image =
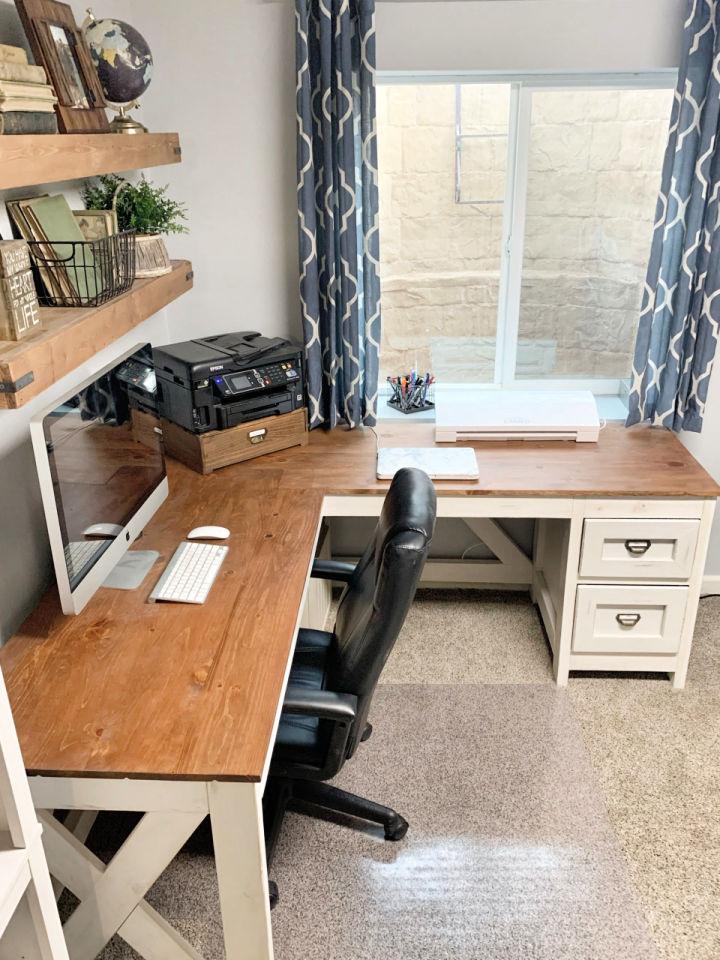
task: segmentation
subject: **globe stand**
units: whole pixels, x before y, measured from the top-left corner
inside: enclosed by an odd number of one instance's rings
[[[112,133],[127,134],[137,134],[148,133],[148,129],[141,123],[130,116],[126,110],[126,105],[120,105],[116,108],[117,116],[110,122],[110,130]],[[137,103],[131,103],[130,108],[139,106]]]

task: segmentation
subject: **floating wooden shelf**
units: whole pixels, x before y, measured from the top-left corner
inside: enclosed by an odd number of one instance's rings
[[[156,278],[137,280],[128,292],[96,308],[41,308],[44,330],[27,341],[18,342],[0,341],[0,408],[17,409],[117,339],[176,299],[192,287],[192,267],[189,261],[173,261],[173,272]]]
[[[134,135],[112,134],[83,134],[17,135],[0,137],[0,190],[78,179],[119,171],[126,171],[181,162],[179,139],[177,133],[152,133]]]

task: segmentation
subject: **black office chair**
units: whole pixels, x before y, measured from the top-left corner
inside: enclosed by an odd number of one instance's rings
[[[436,494],[431,480],[423,471],[408,467],[397,472],[388,491],[373,538],[357,565],[317,559],[311,575],[345,584],[333,632],[300,629],[264,798],[267,858],[270,865],[285,810],[294,801],[301,801],[300,812],[315,817],[328,810],[383,826],[386,840],[401,840],[407,832],[408,822],[394,810],[327,784],[373,731],[367,719],[374,690],[411,605],[428,552],[436,517]],[[277,903],[277,886],[270,882],[271,905]]]

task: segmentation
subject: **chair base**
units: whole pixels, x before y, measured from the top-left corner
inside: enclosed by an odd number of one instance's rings
[[[304,815],[324,819],[327,812],[333,812],[358,820],[383,826],[385,840],[397,842],[404,838],[409,828],[408,822],[393,809],[323,782],[299,780],[282,780],[271,778],[267,784],[263,802],[265,821],[266,855],[269,868],[271,864],[284,815],[288,807]],[[270,880],[269,893],[271,910],[277,904],[279,897],[277,884]]]
[[[295,781],[293,785],[291,799],[303,802],[303,808],[298,811],[310,816],[322,816],[322,811],[331,811],[383,826],[386,840],[397,841],[403,839],[408,829],[408,822],[393,809],[323,782],[313,781]]]

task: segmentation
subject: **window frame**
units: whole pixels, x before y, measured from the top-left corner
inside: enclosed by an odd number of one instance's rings
[[[503,223],[497,316],[494,379],[492,383],[452,384],[454,389],[589,390],[598,396],[626,397],[630,375],[618,378],[565,378],[517,379],[515,375],[517,358],[526,217],[530,141],[532,129],[532,96],[537,91],[576,89],[609,90],[675,89],[678,71],[673,68],[639,72],[507,73],[473,71],[420,73],[381,71],[377,73],[377,84],[410,85],[442,84],[455,86],[455,148],[456,202],[468,203],[458,198],[457,180],[462,134],[458,116],[459,87],[470,83],[510,85],[506,187],[503,205]],[[380,392],[386,393],[386,384]]]

